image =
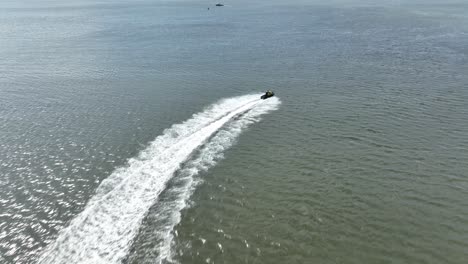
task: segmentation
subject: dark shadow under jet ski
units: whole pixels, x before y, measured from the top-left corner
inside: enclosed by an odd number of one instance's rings
[[[269,90],[268,89],[265,94],[261,96],[261,99],[265,100],[266,99],[274,96],[274,92],[273,92]]]

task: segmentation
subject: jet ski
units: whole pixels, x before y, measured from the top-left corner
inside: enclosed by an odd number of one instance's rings
[[[261,99],[265,100],[266,99],[274,96],[274,92],[273,92],[269,90],[268,89],[265,94],[261,96]]]
[[[215,5],[218,7],[224,6],[224,4],[223,4],[219,3]]]

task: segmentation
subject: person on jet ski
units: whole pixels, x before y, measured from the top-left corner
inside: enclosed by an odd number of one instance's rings
[[[268,98],[274,96],[274,93],[272,91],[268,90],[269,91],[266,91],[264,95],[261,96],[261,100],[262,98],[263,100]]]

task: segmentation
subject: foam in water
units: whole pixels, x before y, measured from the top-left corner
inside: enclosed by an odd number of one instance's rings
[[[260,116],[269,112],[269,111],[276,110],[280,102],[277,98],[272,98],[259,105],[242,115],[243,116],[230,122],[224,128],[219,130],[214,137],[201,148],[199,155],[185,165],[178,174],[182,176],[178,181],[178,187],[171,191],[176,198],[169,202],[167,202],[160,207],[161,212],[158,212],[158,217],[166,224],[156,227],[156,231],[159,242],[158,247],[159,253],[155,263],[160,263],[173,262],[172,255],[173,229],[181,221],[181,211],[188,206],[188,201],[196,186],[201,182],[201,178],[195,178],[201,171],[205,171],[216,164],[216,162],[223,158],[224,151],[233,145],[241,132],[251,124],[260,120]]]
[[[83,211],[72,220],[69,226],[60,231],[57,240],[48,247],[40,258],[39,263],[119,263],[127,254],[133,240],[148,209],[156,202],[159,195],[164,189],[167,183],[196,149],[205,144],[198,158],[190,163],[192,172],[189,176],[197,174],[199,170],[213,165],[224,149],[232,145],[232,140],[250,123],[254,122],[255,118],[277,107],[279,100],[275,98],[264,101],[258,99],[259,95],[248,95],[223,100],[202,111],[183,123],[175,125],[164,131],[163,135],[157,137],[138,157],[130,159],[126,167],[118,169],[102,182],[95,195],[91,199]],[[160,259],[170,257],[170,243],[172,239],[170,232],[174,226],[180,219],[179,211],[184,207],[185,201],[190,195],[193,185],[191,180],[181,191],[179,206],[174,208],[172,225],[165,234],[164,242],[161,246]],[[207,143],[210,137],[227,124],[228,129],[221,131]],[[235,116],[237,120],[232,121]]]

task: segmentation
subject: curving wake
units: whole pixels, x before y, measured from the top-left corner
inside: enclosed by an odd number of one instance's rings
[[[174,125],[159,136],[144,150],[135,158],[130,159],[127,166],[116,170],[102,183],[83,211],[75,217],[67,227],[60,231],[55,242],[48,246],[40,258],[38,263],[120,263],[127,255],[132,242],[138,232],[141,222],[149,209],[157,200],[159,195],[165,188],[166,184],[180,168],[181,164],[188,161],[194,151],[201,148],[200,153],[197,158],[189,162],[183,170],[189,180],[179,191],[178,199],[169,208],[168,215],[172,220],[168,226],[163,227],[161,234],[163,238],[160,247],[159,261],[170,258],[170,244],[172,240],[171,231],[180,220],[180,212],[185,206],[185,202],[189,197],[194,186],[193,177],[200,170],[213,166],[224,150],[232,145],[236,137],[250,124],[258,120],[261,115],[276,109],[280,103],[279,99],[273,98],[265,101],[258,99],[258,95],[247,95],[219,101],[200,113],[195,114],[188,120],[180,124]]]

